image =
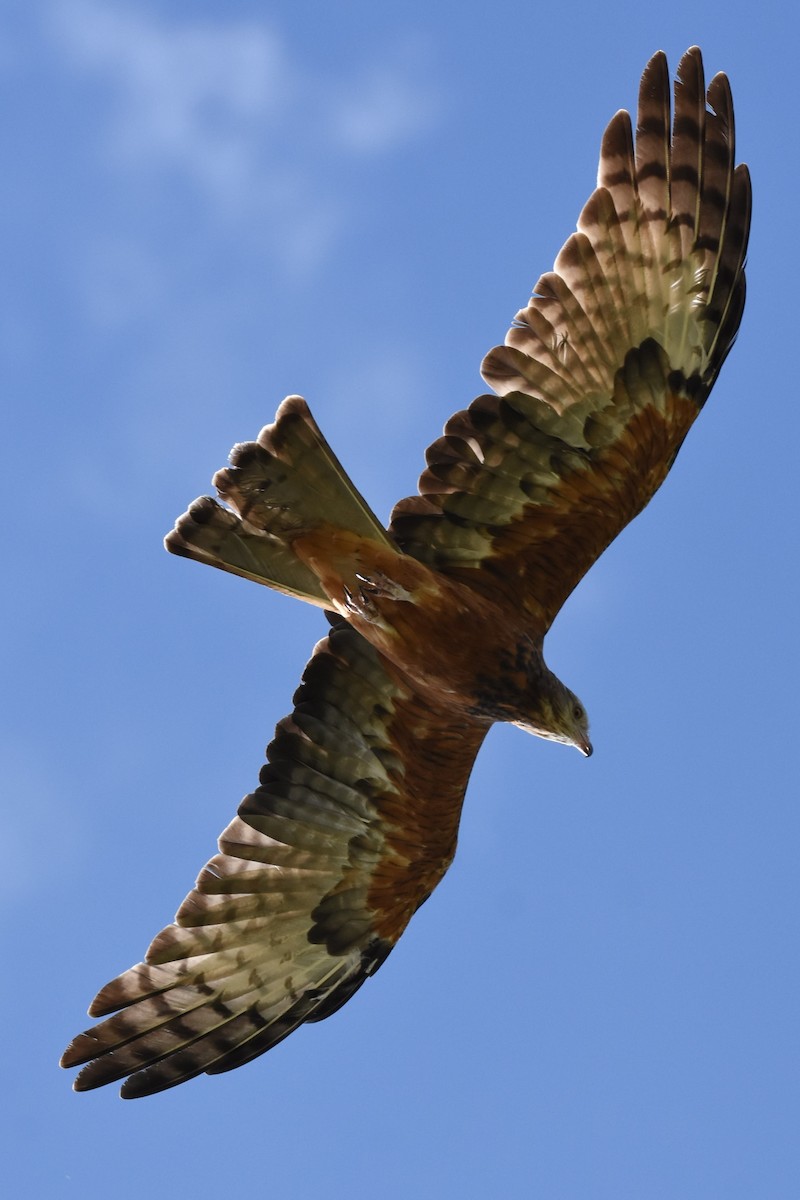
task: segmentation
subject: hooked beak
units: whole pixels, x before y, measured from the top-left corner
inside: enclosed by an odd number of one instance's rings
[[[585,757],[591,756],[593,752],[593,748],[591,742],[586,738],[582,738],[574,743],[576,746]]]

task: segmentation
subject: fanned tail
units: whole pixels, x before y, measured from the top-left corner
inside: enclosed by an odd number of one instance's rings
[[[280,404],[274,423],[263,428],[256,441],[237,444],[230,453],[230,466],[217,472],[213,481],[220,497],[231,508],[225,508],[210,497],[199,497],[179,519],[165,540],[167,550],[250,579],[324,608],[331,603],[317,576],[292,551],[292,539],[325,526],[390,546],[386,531],[355,488],[317,426],[303,398],[291,395]]]

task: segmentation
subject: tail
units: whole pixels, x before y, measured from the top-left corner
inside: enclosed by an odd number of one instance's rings
[[[228,509],[206,496],[195,501],[164,540],[167,550],[250,579],[327,609],[332,605],[317,576],[292,552],[292,539],[327,525],[387,546],[393,545],[386,531],[359,494],[325,440],[302,397],[290,396],[281,403],[274,423],[263,428],[256,442],[239,443],[230,453],[230,466],[217,472],[212,482]]]

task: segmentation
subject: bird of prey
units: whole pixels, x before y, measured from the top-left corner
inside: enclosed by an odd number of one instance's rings
[[[543,640],[560,607],[605,547],[647,503],[666,476],[735,339],[744,306],[751,187],[746,166],[735,166],[732,100],[727,78],[719,73],[705,90],[701,52],[693,47],[680,60],[672,114],[667,59],[656,53],[641,80],[635,140],[627,111],[614,115],[602,139],[598,183],[555,262],[481,369],[493,391],[453,416],[428,451],[418,495],[399,501],[386,530],[349,480],[299,395],[286,398],[256,441],[239,444],[213,480],[223,505],[208,497],[195,501],[166,538],[167,548],[322,607],[332,626],[306,666],[291,715],[279,722],[257,788],[246,797],[176,916],[154,939],[143,961],[101,988],[89,1012],[103,1020],[75,1038],[61,1061],[68,1067],[85,1064],[74,1084],[80,1091],[125,1078],[123,1097],[143,1097],[204,1073],[226,1072],[267,1051],[304,1022],[316,1022],[335,1012],[380,966],[452,861],[464,793],[475,756],[492,723],[502,720],[591,754],[587,714],[579,699],[544,665]]]

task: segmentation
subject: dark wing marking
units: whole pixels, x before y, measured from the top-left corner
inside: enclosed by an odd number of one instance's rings
[[[618,112],[604,134],[597,187],[551,271],[540,278],[529,305],[518,314],[504,344],[485,358],[481,373],[500,395],[484,395],[448,421],[443,436],[429,448],[418,496],[402,500],[394,509],[390,530],[403,550],[486,593],[527,607],[533,624],[544,632],[573,588],[607,545],[646,504],[665,477],[735,338],[745,300],[744,259],[750,219],[750,185],[746,166],[734,167],[733,109],[727,78],[716,75],[705,97],[701,53],[693,47],[680,62],[671,135],[669,77],[663,53],[650,60],[641,83],[635,150],[628,113]]]
[[[82,1091],[129,1076],[121,1094],[128,1098],[160,1091],[197,1075],[226,1071],[267,1051],[303,1022],[320,1020],[336,1010],[384,960],[415,911],[441,879],[453,857],[464,790],[487,725],[458,719],[415,694],[358,633],[343,624],[317,645],[295,696],[294,714],[279,724],[257,789],[243,801],[238,815],[219,838],[220,852],[206,865],[171,925],[158,933],[143,961],[103,987],[90,1008],[91,1016],[108,1018],[76,1038],[63,1057],[62,1066],[86,1065],[75,1080]]]

